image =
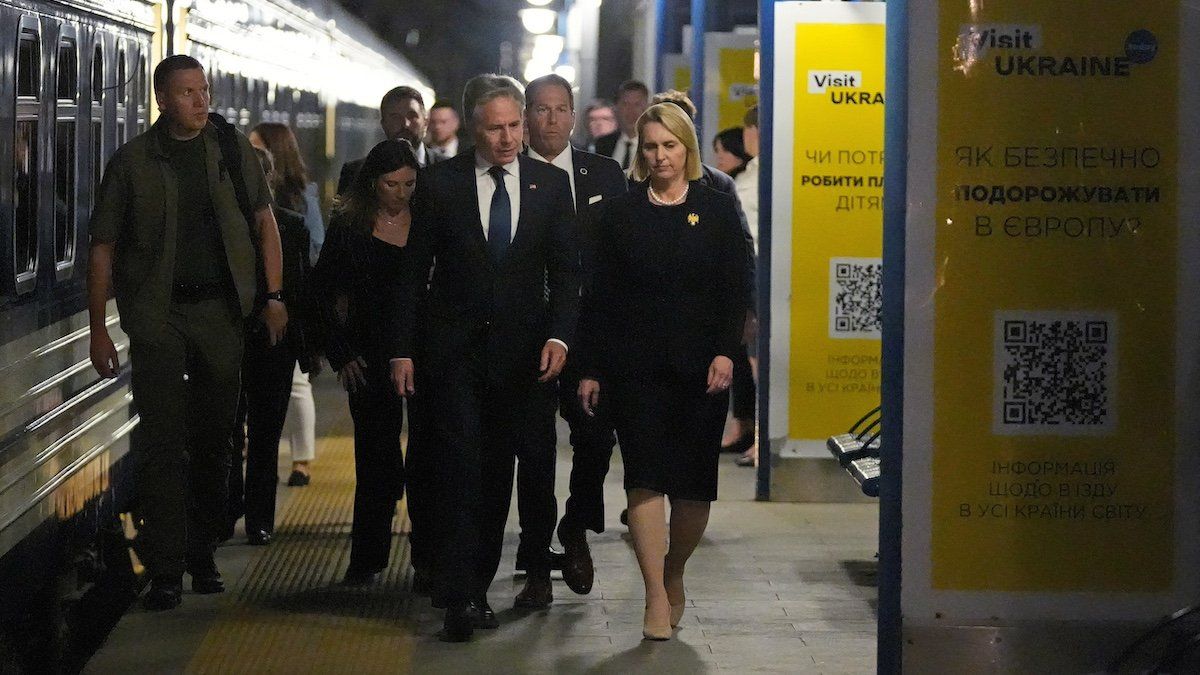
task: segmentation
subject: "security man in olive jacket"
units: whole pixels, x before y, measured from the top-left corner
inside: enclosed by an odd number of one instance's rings
[[[216,127],[208,120],[209,88],[200,62],[179,54],[162,60],[154,72],[154,90],[162,118],[150,129],[118,149],[107,166],[90,225],[91,239],[88,284],[91,362],[102,377],[119,375],[118,354],[105,326],[105,305],[114,290],[123,330],[129,336],[134,404],[141,419],[131,438],[138,532],[134,546],[152,581],[143,603],[152,610],[172,609],[181,602],[183,572],[189,572],[195,593],[220,593],[224,588],[212,554],[222,525],[232,447],[230,442],[238,401],[244,318],[258,310],[273,343],[282,338],[288,318],[281,294],[281,246],[263,170],[246,138],[234,130],[238,157],[224,157]],[[260,279],[265,280],[265,300],[260,299]],[[233,187],[239,173],[245,190]]]

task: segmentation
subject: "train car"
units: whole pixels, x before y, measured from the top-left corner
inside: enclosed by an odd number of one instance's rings
[[[150,83],[153,67],[165,54],[189,53],[204,63],[212,83],[213,108],[246,130],[262,120],[288,123],[295,129],[312,178],[330,190],[341,162],[360,156],[381,136],[375,108],[384,91],[401,83],[432,91],[413,68],[358,21],[330,3],[305,5],[284,0],[155,0],[0,0],[0,263],[0,580],[0,672],[72,670],[132,596],[138,567],[126,543],[137,525],[130,520],[129,437],[138,420],[129,389],[128,344],[111,301],[106,319],[124,366],[118,379],[101,380],[90,366],[88,318],[86,314],[87,222],[107,159],[123,142],[149,128],[156,116]]]

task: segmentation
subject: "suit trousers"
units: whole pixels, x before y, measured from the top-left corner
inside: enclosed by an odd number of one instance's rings
[[[396,393],[390,380],[388,364],[380,360],[370,360],[365,370],[366,385],[349,394],[349,406],[354,426],[355,487],[351,541],[350,570],[371,574],[384,570],[388,565],[396,503],[403,496],[405,483],[404,464],[401,446],[401,436],[403,429],[403,401]]]
[[[587,415],[580,405],[577,394],[580,377],[578,372],[568,369],[559,380],[559,410],[570,429],[570,440],[573,450],[569,497],[566,502],[564,519],[597,533],[605,530],[604,482],[609,470],[616,439],[608,408],[602,400],[596,408],[594,417]]]
[[[425,397],[421,405],[430,415],[420,417],[428,433],[422,432],[422,439],[440,452],[437,473],[441,488],[437,505],[440,521],[438,528],[444,538],[439,553],[439,592],[452,607],[485,594],[495,576],[502,554],[505,527],[511,502],[515,459],[526,463],[537,483],[545,483],[547,473],[552,486],[555,463],[554,397],[552,384],[539,384],[532,369],[506,379],[489,374],[483,349],[427,374],[417,386],[417,394]],[[530,546],[529,575],[548,578],[550,571],[549,547],[554,519],[539,522],[526,532]]]
[[[438,475],[438,453],[423,435],[422,419],[427,414],[422,408],[423,397],[415,396],[407,400],[409,428],[404,464],[407,499],[407,509],[411,527],[409,535],[411,562],[414,569],[433,578],[436,574],[437,557],[444,540],[438,509],[442,487]]]
[[[217,297],[184,303],[173,303],[164,321],[154,329],[130,335],[133,397],[140,421],[131,434],[131,452],[136,498],[135,516],[140,522],[134,548],[152,578],[180,578],[185,570],[201,574],[214,572],[213,550],[223,528],[228,475],[232,453],[231,436],[234,428],[240,383],[240,368],[243,345],[242,320],[233,297]]]
[[[247,532],[260,531],[271,533],[274,529],[276,497],[278,482],[278,453],[290,397],[293,369],[297,360],[285,344],[270,345],[266,333],[255,321],[253,327],[247,331],[245,355],[243,359],[242,381],[246,414],[246,463],[244,497],[245,524]],[[241,470],[235,448],[235,474]],[[237,494],[231,480],[231,495]]]

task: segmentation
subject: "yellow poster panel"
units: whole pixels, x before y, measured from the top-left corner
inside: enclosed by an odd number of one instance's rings
[[[844,430],[879,403],[882,258],[882,205],[885,32],[883,24],[801,24],[796,25],[796,49],[792,204],[792,259],[788,436],[795,439],[822,439]]]
[[[721,48],[718,52],[719,65],[718,100],[718,128],[704,131],[711,136],[722,130],[742,126],[746,110],[758,104],[757,85],[754,66],[756,50],[752,48]]]
[[[1008,0],[991,3],[940,2],[936,222],[936,263],[933,395],[932,577],[935,588],[958,590],[1143,592],[1169,589],[1173,570],[1176,240],[1178,1],[1123,2]]]
[[[672,70],[672,75],[670,88],[680,91],[687,92],[691,86],[691,71],[690,67],[682,66],[675,66]]]

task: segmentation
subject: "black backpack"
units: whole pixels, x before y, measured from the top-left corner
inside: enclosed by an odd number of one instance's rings
[[[243,170],[242,157],[235,126],[218,113],[211,112],[208,119],[216,129],[221,155],[221,165],[230,176],[238,203],[247,224],[249,237],[255,251],[256,284],[257,288],[254,309],[252,316],[257,314],[265,305],[266,281],[260,240],[256,227],[256,221],[250,200]]]

